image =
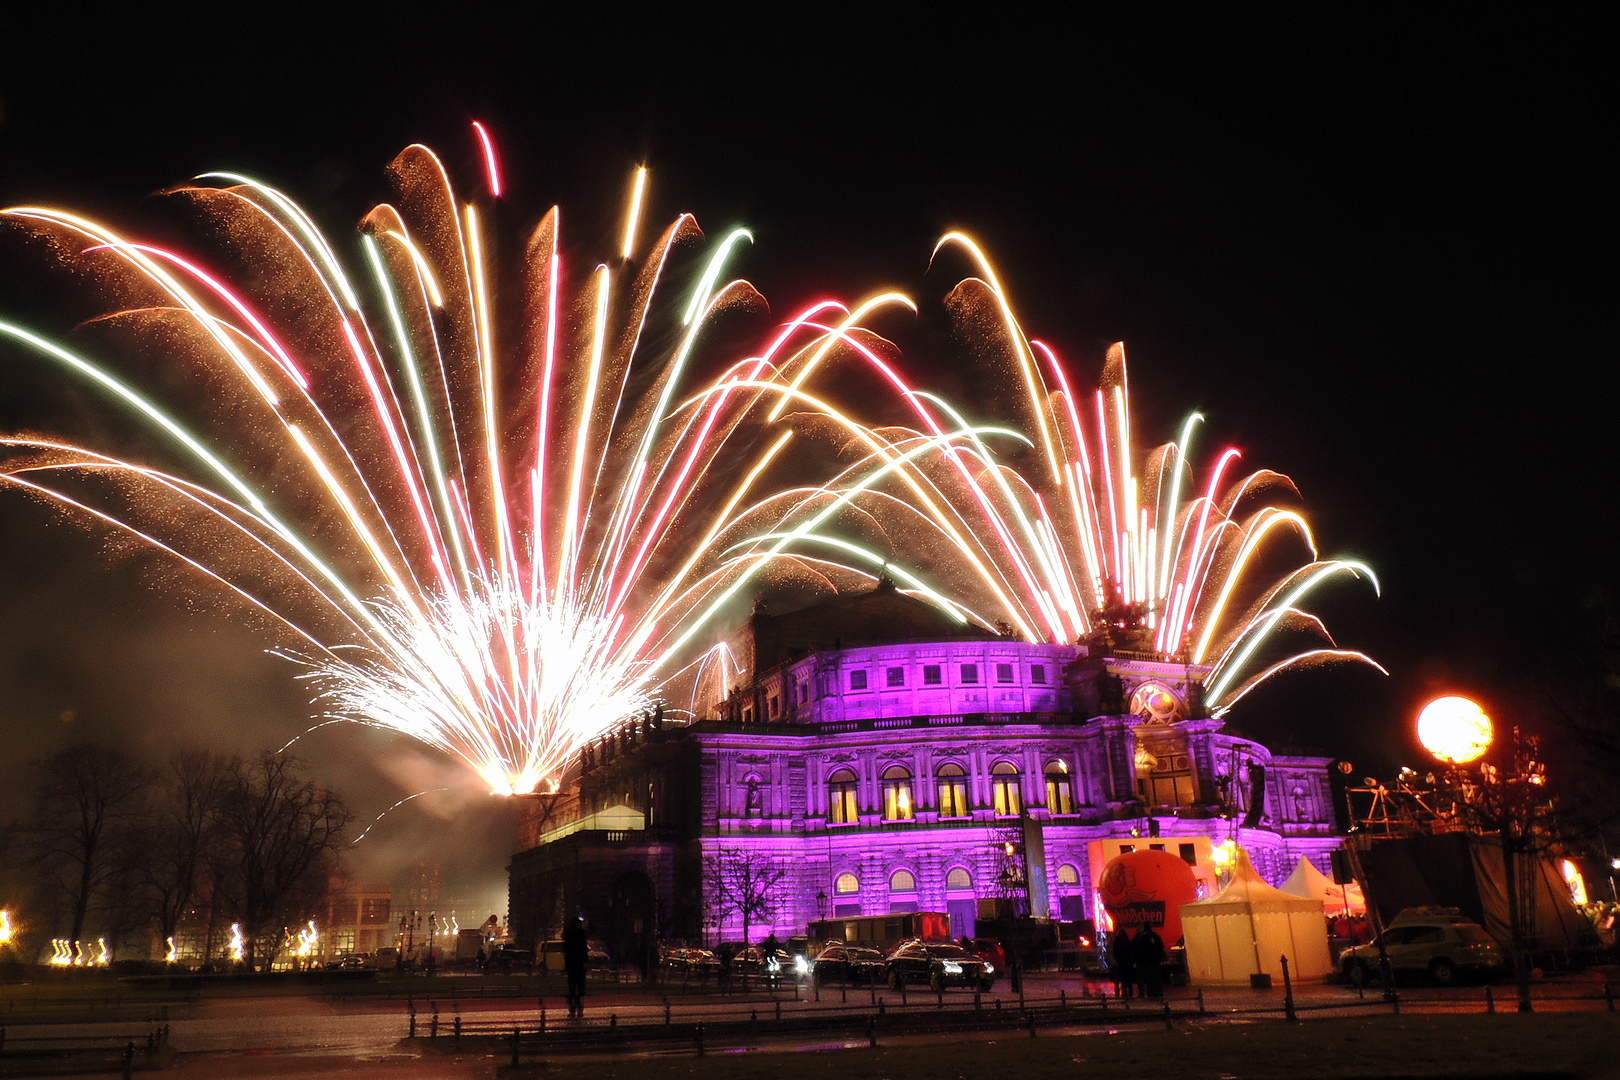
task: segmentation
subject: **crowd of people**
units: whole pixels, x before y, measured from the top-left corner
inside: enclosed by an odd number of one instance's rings
[[[1149,925],[1144,925],[1133,937],[1123,930],[1116,930],[1108,936],[1106,958],[1116,997],[1163,997],[1163,965],[1168,956],[1163,938]]]

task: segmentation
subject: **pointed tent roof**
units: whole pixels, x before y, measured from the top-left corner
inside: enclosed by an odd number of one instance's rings
[[[1347,905],[1352,913],[1365,912],[1365,902],[1360,886],[1355,883],[1340,886],[1318,870],[1306,857],[1302,856],[1290,876],[1281,887],[1281,891],[1303,898],[1321,900],[1329,914],[1342,909]]]
[[[1304,898],[1285,892],[1266,883],[1253,866],[1246,852],[1239,848],[1231,881],[1219,894],[1208,899],[1182,905],[1183,919],[1203,915],[1219,915],[1245,912],[1308,910],[1322,911],[1322,900]]]

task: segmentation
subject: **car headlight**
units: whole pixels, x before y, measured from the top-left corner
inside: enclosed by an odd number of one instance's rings
[[[962,967],[960,963],[952,961],[943,961],[943,967],[944,973],[950,975],[960,975],[962,972]]]
[[[769,972],[776,973],[780,973],[780,961],[774,956],[767,959],[766,965]]]
[[[985,975],[993,975],[995,970],[994,965],[986,961],[985,966]]]
[[[810,969],[810,965],[806,957],[801,956],[795,956],[794,961],[795,969],[798,974],[804,974],[808,973]]]

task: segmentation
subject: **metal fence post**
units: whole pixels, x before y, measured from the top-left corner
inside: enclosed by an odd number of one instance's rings
[[[462,1020],[458,1013],[453,1020],[454,1042],[454,1047],[459,1050],[462,1027]]]
[[[512,1068],[517,1069],[520,1064],[520,1033],[518,1028],[514,1027],[512,1034]]]
[[[1392,991],[1390,997],[1393,1011],[1393,1015],[1400,1015],[1400,1000],[1398,992]]]
[[[878,1047],[877,1025],[877,1021],[875,1016],[868,1018],[867,1033],[870,1047]]]
[[[780,1023],[782,1016],[781,1001],[777,999],[774,1003],[775,1009],[775,1020]]]
[[[1297,1017],[1292,989],[1288,958],[1284,954],[1281,958],[1282,971],[1285,993],[1284,1003],[1285,1019],[1289,1022],[1297,1022]]]
[[[1029,1037],[1032,1039],[1037,1037],[1035,1016],[1032,1011],[1026,1014]]]
[[[1485,987],[1486,1007],[1487,1014],[1494,1014],[1496,1011],[1492,987],[1488,985]]]
[[[664,1024],[668,1027],[671,1023],[671,1008],[669,1000],[666,995],[663,1000]]]
[[[1203,988],[1199,988],[1197,992],[1198,1008],[1199,1015],[1206,1015],[1204,992]]]
[[[704,1056],[704,1029],[703,1022],[699,1021],[696,1026],[695,1031],[696,1055],[700,1057]]]

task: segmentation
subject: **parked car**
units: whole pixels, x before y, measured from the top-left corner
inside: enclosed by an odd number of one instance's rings
[[[996,975],[1009,971],[1005,956],[1004,948],[999,940],[990,938],[967,939],[966,949],[985,963],[991,972],[992,983]]]
[[[733,977],[776,980],[781,977],[792,978],[795,974],[793,959],[786,951],[780,949],[768,952],[759,946],[746,946],[734,952],[730,960],[730,972]]]
[[[1440,985],[1451,985],[1462,975],[1488,976],[1502,967],[1504,958],[1501,948],[1483,927],[1461,915],[1456,908],[1414,908],[1404,910],[1386,926],[1380,941],[1396,974],[1425,973]],[[1341,973],[1361,984],[1376,977],[1379,964],[1379,938],[1370,943],[1347,949],[1341,953],[1338,962]]]
[[[719,974],[723,966],[715,953],[705,949],[667,946],[660,949],[660,965],[671,974],[702,981]]]
[[[885,969],[886,982],[895,990],[900,990],[905,984],[922,983],[936,990],[955,985],[989,990],[995,974],[993,966],[954,943],[931,943],[915,939],[899,945],[887,958]]]
[[[883,955],[877,950],[834,941],[824,947],[811,963],[812,976],[817,985],[831,982],[861,985],[879,982],[885,978],[885,964]]]
[[[486,964],[486,970],[495,973],[511,974],[515,972],[532,973],[535,961],[534,951],[511,945],[497,945],[489,954]]]

